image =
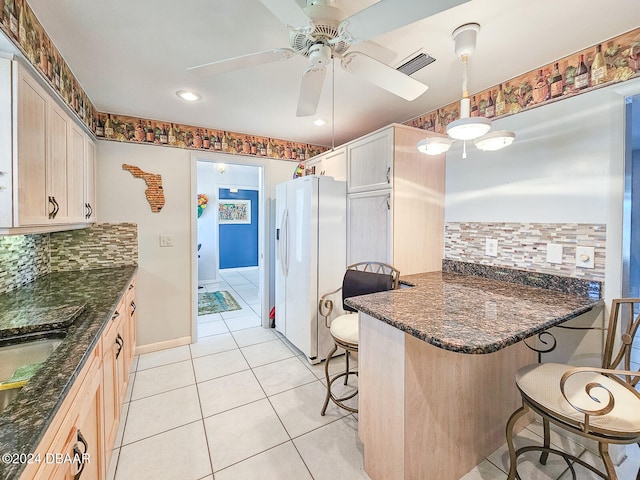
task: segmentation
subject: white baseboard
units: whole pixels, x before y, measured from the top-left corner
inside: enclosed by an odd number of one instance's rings
[[[155,343],[143,345],[136,345],[135,350],[135,355],[139,355],[144,354],[175,347],[192,344],[192,336],[187,336],[183,337]]]

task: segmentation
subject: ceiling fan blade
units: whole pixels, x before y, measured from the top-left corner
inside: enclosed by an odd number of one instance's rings
[[[288,59],[296,53],[293,50],[285,48],[279,48],[270,50],[241,56],[218,61],[188,68],[187,70],[199,76],[204,77],[225,73],[231,71],[238,70],[263,64]]]
[[[424,93],[429,87],[405,74],[404,74],[360,52],[353,52],[346,55],[342,58],[341,65],[346,71],[355,75],[390,92],[407,100],[411,101]]]
[[[305,70],[302,78],[296,116],[301,117],[313,115],[316,113],[320,95],[321,94],[327,69],[323,66],[311,66]]]
[[[277,18],[286,25],[297,26],[302,26],[309,23],[309,18],[302,8],[298,4],[295,0],[260,0],[261,3]]]
[[[381,0],[367,8],[358,12],[342,21],[339,28],[340,34],[346,42],[353,43],[369,40],[427,17],[469,1],[463,0]]]

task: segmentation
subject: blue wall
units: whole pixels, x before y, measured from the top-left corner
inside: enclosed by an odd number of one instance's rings
[[[222,200],[234,199],[251,201],[251,224],[219,224],[219,269],[258,266],[258,190],[240,190],[236,193],[231,193],[228,188],[227,189],[219,189],[219,199]]]

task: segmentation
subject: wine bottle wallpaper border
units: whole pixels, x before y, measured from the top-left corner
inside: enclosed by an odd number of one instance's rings
[[[294,161],[303,161],[330,149],[325,147],[220,130],[141,118],[98,112],[25,0],[0,0],[0,28],[95,136],[99,138],[125,142],[143,143],[182,148],[213,150],[231,154],[250,155]],[[497,118],[509,115],[640,76],[640,27],[531,71],[490,88],[471,95],[471,115]],[[459,118],[459,100],[408,121],[403,124],[439,133],[445,133],[446,125]]]
[[[510,115],[546,104],[640,76],[640,27],[631,31],[585,49],[485,90],[470,95],[471,107],[471,116],[479,116],[496,118]],[[447,124],[459,118],[459,100],[404,123],[406,125],[445,134]]]

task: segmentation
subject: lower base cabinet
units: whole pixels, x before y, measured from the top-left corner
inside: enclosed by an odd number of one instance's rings
[[[126,392],[135,339],[135,315],[131,314],[131,304],[135,305],[135,291],[132,285],[120,300],[113,316],[80,372],[34,454],[41,461],[27,465],[20,478],[22,480],[44,479],[51,480],[101,480],[105,478],[118,429],[122,404]]]

